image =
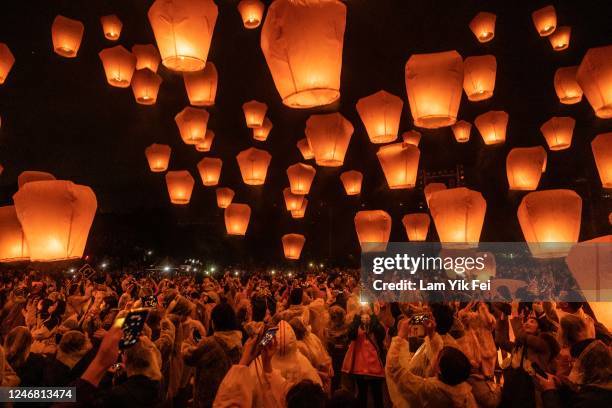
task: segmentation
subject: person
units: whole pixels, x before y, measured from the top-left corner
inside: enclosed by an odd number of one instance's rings
[[[334,305],[329,310],[330,320],[328,326],[324,332],[324,338],[326,342],[326,349],[331,358],[334,375],[332,378],[331,387],[332,392],[336,390],[340,387],[341,379],[341,370],[343,361],[347,351],[349,342],[348,337],[348,326],[345,321],[346,317],[346,311],[338,305]]]
[[[298,348],[301,353],[306,356],[313,366],[317,371],[323,382],[324,387],[327,391],[331,391],[331,378],[334,376],[331,359],[320,339],[315,334],[311,333],[300,318],[292,318],[289,323],[293,329],[296,336]]]
[[[289,296],[287,300],[287,307],[283,310],[277,311],[272,320],[272,324],[277,324],[282,320],[288,321],[295,317],[300,317],[307,326],[310,319],[310,312],[308,308],[302,304],[304,296],[303,289],[300,287],[292,287],[289,292]]]
[[[43,378],[44,367],[47,365],[45,355],[31,352],[31,347],[33,340],[30,330],[24,326],[17,326],[8,333],[5,339],[4,345],[7,361],[15,371],[20,380],[20,385],[26,387],[34,387],[44,385]]]
[[[322,381],[317,371],[306,357],[299,351],[296,336],[291,326],[288,322],[281,320],[278,325],[278,329],[275,335],[278,345],[278,349],[272,358],[271,363],[273,368],[278,371],[283,378],[292,383],[297,383],[304,380],[309,380],[322,386]]]
[[[68,332],[63,335],[59,344],[55,355],[48,358],[44,373],[44,384],[50,386],[65,386],[79,376],[81,373],[74,369],[84,356],[92,349],[92,345],[86,335],[79,331],[74,330]]]

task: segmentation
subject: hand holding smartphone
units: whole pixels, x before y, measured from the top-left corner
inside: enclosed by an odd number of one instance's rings
[[[128,348],[136,344],[144,327],[148,313],[148,309],[133,309],[125,317],[117,318],[115,321],[114,325],[121,328],[123,334],[119,342],[119,348],[124,349]]]

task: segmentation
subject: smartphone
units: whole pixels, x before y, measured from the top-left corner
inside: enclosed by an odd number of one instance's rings
[[[428,315],[422,314],[416,314],[418,315],[413,315],[410,319],[410,323],[411,325],[415,325],[424,324],[427,320],[428,322],[429,318]]]
[[[267,329],[259,343],[260,346],[263,347],[267,346],[273,339],[275,337],[277,330],[278,332],[278,327],[273,327],[268,329]]]
[[[119,348],[124,349],[128,348],[136,344],[143,329],[149,311],[145,309],[134,309],[128,313],[121,324],[121,328],[123,333],[119,343]]]
[[[536,374],[546,379],[548,379],[548,375],[536,362],[532,362],[531,365]]]
[[[142,296],[141,299],[142,307],[147,308],[156,308],[158,305],[158,300],[156,296],[154,295],[149,295],[145,296]]]
[[[202,338],[201,334],[200,333],[197,329],[194,329],[193,332],[193,338],[196,344],[200,342]]]

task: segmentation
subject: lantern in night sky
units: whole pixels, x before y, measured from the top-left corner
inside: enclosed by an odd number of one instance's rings
[[[610,244],[612,244],[612,235],[609,234],[584,241],[578,243],[572,246],[570,251],[565,260],[578,287],[582,296],[589,301],[589,305],[595,314],[598,322],[603,324],[607,327],[612,327],[612,302],[600,302],[601,300],[608,299],[612,291],[612,274],[608,273],[612,270],[612,251],[610,251]]]
[[[300,152],[305,160],[309,160],[314,158],[314,154],[309,143],[307,138],[302,138],[304,139],[300,139],[297,143],[297,146],[300,151]]]
[[[249,225],[251,210],[250,206],[246,204],[232,203],[224,209],[224,216],[227,233],[230,235],[237,235],[244,236]]]
[[[297,260],[299,259],[304,245],[306,240],[304,236],[300,234],[285,234],[282,238],[282,242],[283,246],[284,254],[287,259],[293,260]]]
[[[532,12],[532,20],[536,29],[541,37],[548,36],[554,32],[556,28],[557,22],[556,10],[553,5],[549,5]]]
[[[0,43],[0,84],[4,83],[15,62],[15,59],[12,53],[8,47],[5,43]]]
[[[510,190],[536,190],[542,174],[546,170],[547,155],[545,149],[540,146],[535,147],[521,148],[513,148],[509,153],[506,160],[506,171]]]
[[[405,76],[408,99],[415,126],[426,128],[438,128],[452,125],[456,122],[457,114],[461,100],[462,88],[464,74],[462,57],[455,51],[413,55],[408,59],[405,69]]]
[[[38,171],[23,171],[18,177],[18,188],[20,188],[24,185],[29,182],[41,181],[50,180],[54,180],[56,179],[54,175],[50,173],[46,172]]]
[[[154,72],[157,72],[161,58],[157,49],[154,45],[150,44],[142,45],[144,44],[136,44],[131,48],[132,53],[136,58],[136,69],[138,70],[147,68]]]
[[[344,162],[345,155],[354,129],[351,123],[343,116],[339,113],[311,115],[306,122],[306,126],[305,133],[314,154],[315,161],[318,165],[328,167],[336,167],[341,166]]]
[[[297,219],[299,219],[304,218],[306,209],[308,204],[308,198],[304,197],[301,208],[298,210],[292,210],[291,213],[292,218]]]
[[[266,104],[264,103],[253,100],[245,103],[242,106],[245,117],[246,123],[248,128],[254,128],[262,126],[264,121],[265,116],[268,108]]]
[[[612,117],[612,45],[589,49],[586,53],[577,71],[576,79],[593,109],[597,117],[606,119]]]
[[[440,239],[444,246],[459,247],[475,247],[478,245],[486,211],[486,202],[481,193],[462,187],[438,191],[433,193],[429,201],[430,212]]]
[[[292,194],[297,194],[304,195],[309,193],[311,186],[315,176],[316,172],[315,168],[309,165],[301,163],[297,163],[287,168],[287,174],[289,181]]]
[[[0,208],[0,262],[11,262],[29,260],[29,252],[26,240],[14,206],[5,206]]]
[[[426,202],[429,207],[429,202],[433,193],[438,192],[436,191],[446,190],[447,188],[445,184],[443,183],[437,183],[433,182],[435,183],[428,183],[424,188],[424,194],[426,201]]]
[[[543,124],[540,129],[548,145],[550,150],[554,151],[567,149],[571,146],[575,121],[572,117],[553,117]]]
[[[217,188],[216,191],[217,204],[219,208],[225,209],[231,204],[234,197],[236,193],[230,188],[225,187],[221,188]]]
[[[396,143],[383,146],[378,150],[377,155],[390,189],[400,189],[413,188],[416,182],[420,153],[419,149],[413,145],[400,143]]]
[[[372,143],[388,143],[396,140],[403,106],[403,101],[398,97],[383,90],[374,94],[360,99],[355,106],[363,122],[369,137]]]
[[[479,42],[484,43],[491,41],[494,37],[495,33],[496,15],[492,13],[486,12],[480,12],[473,18],[469,24],[471,30],[477,38]]]
[[[556,70],[554,77],[554,85],[557,96],[562,104],[572,104],[579,103],[582,99],[583,92],[576,79],[576,77],[578,66],[572,66],[568,67],[563,67]]]
[[[257,0],[241,0],[238,4],[237,8],[241,16],[244,26],[249,29],[253,29],[259,26],[262,20],[265,6],[261,1]]]
[[[405,228],[407,236],[410,241],[426,241],[430,223],[430,216],[426,213],[414,213],[412,214],[407,214],[402,218],[402,222]]]
[[[212,62],[208,61],[203,69],[199,71],[189,72],[183,73],[184,84],[186,89],[190,104],[196,106],[210,106],[214,105],[217,91],[218,79],[218,74],[215,66]]]
[[[292,193],[290,188],[288,187],[283,190],[283,195],[286,206],[287,211],[291,211],[300,210],[302,206],[305,196]]]
[[[260,185],[264,184],[266,177],[269,164],[272,156],[267,151],[251,147],[241,152],[237,155],[237,159],[244,183],[248,185]]]
[[[161,56],[163,65],[174,71],[199,71],[205,67],[218,13],[218,9],[213,0],[156,0],[149,9],[148,16]]]
[[[576,243],[579,237],[581,221],[582,199],[574,191],[565,189],[547,190],[528,193],[522,200],[517,212],[518,218],[523,234],[533,256],[539,258],[550,258],[566,256],[571,246],[563,243]]]
[[[202,180],[204,186],[214,186],[218,184],[220,178],[222,166],[222,160],[218,158],[205,157],[198,163],[197,167]]]
[[[190,200],[195,182],[188,170],[184,170],[182,171],[171,171],[167,172],[165,177],[170,200],[172,204],[183,205],[188,204]]]
[[[403,143],[412,145],[418,147],[419,144],[421,139],[422,135],[421,133],[415,130],[412,130],[404,132],[403,133],[402,135]]]
[[[179,130],[181,137],[186,144],[191,145],[195,145],[204,141],[208,123],[209,115],[207,111],[203,109],[194,108],[190,107],[186,107],[174,117]]]
[[[571,27],[567,26],[561,26],[556,29],[552,34],[548,36],[548,38],[554,51],[561,51],[566,49],[569,47],[571,31]]]
[[[197,151],[202,152],[208,152],[211,150],[213,141],[215,137],[215,133],[211,130],[207,129],[203,140],[195,145]]]
[[[253,131],[253,138],[258,141],[266,141],[269,134],[273,126],[272,122],[266,117],[263,122],[262,126],[254,128],[253,127],[252,133]]]
[[[131,83],[133,93],[137,103],[145,105],[151,105],[156,103],[157,95],[162,81],[162,77],[146,67],[145,69],[135,71]]]
[[[463,88],[467,96],[470,101],[480,101],[492,98],[495,86],[497,65],[495,56],[491,55],[468,57],[464,59],[464,73]]]
[[[52,26],[52,40],[54,52],[63,57],[72,58],[76,57],[81,43],[84,31],[84,26],[82,22],[59,15],[54,20]],[[2,76],[0,73],[0,79]]]
[[[598,171],[600,179],[604,188],[612,188],[612,132],[599,134],[592,140],[591,145]]]
[[[361,246],[362,251],[366,252],[375,251],[385,251],[389,238],[392,224],[392,220],[388,213],[382,210],[371,210],[369,211],[358,211],[354,218],[355,229]]]
[[[360,194],[362,185],[363,175],[360,171],[351,170],[341,173],[340,178],[342,182],[347,195],[351,196]]]
[[[505,111],[490,111],[488,112],[477,116],[474,122],[482,137],[485,144],[490,145],[504,143],[506,139],[506,133],[509,116]]]
[[[464,143],[469,141],[472,125],[468,122],[461,120],[456,123],[452,126],[452,130],[455,138],[458,143]]]
[[[22,227],[28,246],[31,261],[51,261],[80,258],[83,254],[91,225],[97,209],[97,202],[95,194],[89,187],[62,180],[53,180],[27,183],[14,194],[13,198],[17,215]]]
[[[115,15],[107,15],[100,18],[100,19],[105,38],[112,41],[115,41],[119,39],[123,25],[120,19]]]
[[[167,170],[170,158],[171,152],[171,147],[167,145],[154,143],[145,149],[145,155],[147,159],[151,172],[163,172]]]
[[[99,56],[102,61],[108,83],[112,86],[123,88],[129,87],[133,76],[136,64],[136,57],[123,47],[119,45],[114,47],[105,49],[99,52]]]

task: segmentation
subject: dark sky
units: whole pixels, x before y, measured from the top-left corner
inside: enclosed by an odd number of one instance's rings
[[[553,75],[557,67],[579,64],[587,48],[612,44],[612,3],[608,0],[570,1],[463,1],[349,0],[341,82],[341,100],[335,107],[305,111],[288,109],[281,103],[259,45],[260,29],[246,30],[236,9],[237,0],[218,0],[219,12],[209,57],[219,70],[219,89],[208,126],[217,133],[211,155],[224,159],[221,184],[235,189],[237,202],[248,202],[254,210],[246,239],[226,236],[222,210],[217,209],[213,187],[202,187],[195,165],[205,155],[182,143],[174,121],[175,114],[189,104],[181,76],[160,67],[163,81],[156,106],[136,105],[131,90],[107,86],[98,51],[117,44],[104,39],[99,20],[101,15],[116,13],[125,24],[118,43],[129,49],[136,43],[155,43],[146,14],[151,0],[51,0],[31,3],[18,0],[5,0],[0,15],[0,41],[8,44],[17,61],[5,84],[0,87],[0,161],[6,169],[0,177],[0,205],[9,205],[16,188],[16,177],[23,170],[42,170],[92,187],[98,196],[99,207],[87,253],[114,253],[153,247],[159,254],[196,255],[215,260],[242,259],[269,263],[282,261],[281,236],[289,232],[301,232],[308,236],[303,259],[331,259],[339,263],[354,262],[359,252],[352,219],[358,209],[384,209],[393,216],[392,240],[406,240],[400,216],[423,206],[422,186],[412,191],[389,191],[375,154],[378,147],[371,144],[354,107],[357,99],[383,89],[401,97],[405,102],[400,131],[412,128],[405,88],[404,65],[411,54],[456,49],[463,57],[493,53],[498,63],[495,97],[481,103],[468,102],[464,94],[458,117],[470,121],[487,110],[506,110],[510,116],[507,141],[502,147],[485,147],[475,128],[470,143],[458,145],[448,128],[422,132],[420,169],[430,172],[464,168],[466,185],[483,193],[488,205],[481,241],[523,241],[515,212],[523,194],[508,194],[504,160],[511,147],[546,145],[538,127],[552,116],[572,116],[577,120],[572,149],[548,153],[548,165],[539,188],[572,188],[584,198],[581,240],[608,233],[607,215],[612,209],[612,198],[601,188],[589,144],[596,134],[612,131],[612,121],[597,119],[585,99],[579,105],[560,105],[553,89]],[[293,220],[285,210],[281,191],[288,185],[285,169],[302,158],[294,143],[303,137],[308,115],[338,109],[355,127],[343,169],[318,168],[305,220]],[[170,205],[163,175],[149,172],[143,150],[153,142],[172,145],[171,170],[189,169],[197,182],[188,209]],[[57,13],[83,21],[86,31],[77,59],[61,58],[52,52],[50,26]],[[547,38],[539,38],[531,22],[530,12],[547,4],[555,4],[560,25],[572,25],[570,49],[554,53]],[[270,151],[273,157],[265,187],[250,187],[243,185],[234,155],[253,145]],[[254,142],[244,123],[241,104],[253,98],[267,103],[274,127],[267,143]],[[477,43],[467,24],[479,10],[497,13],[496,39],[486,44]],[[346,197],[338,177],[341,171],[354,168],[365,173],[363,192],[358,198]],[[433,230],[429,239],[438,239]]]

